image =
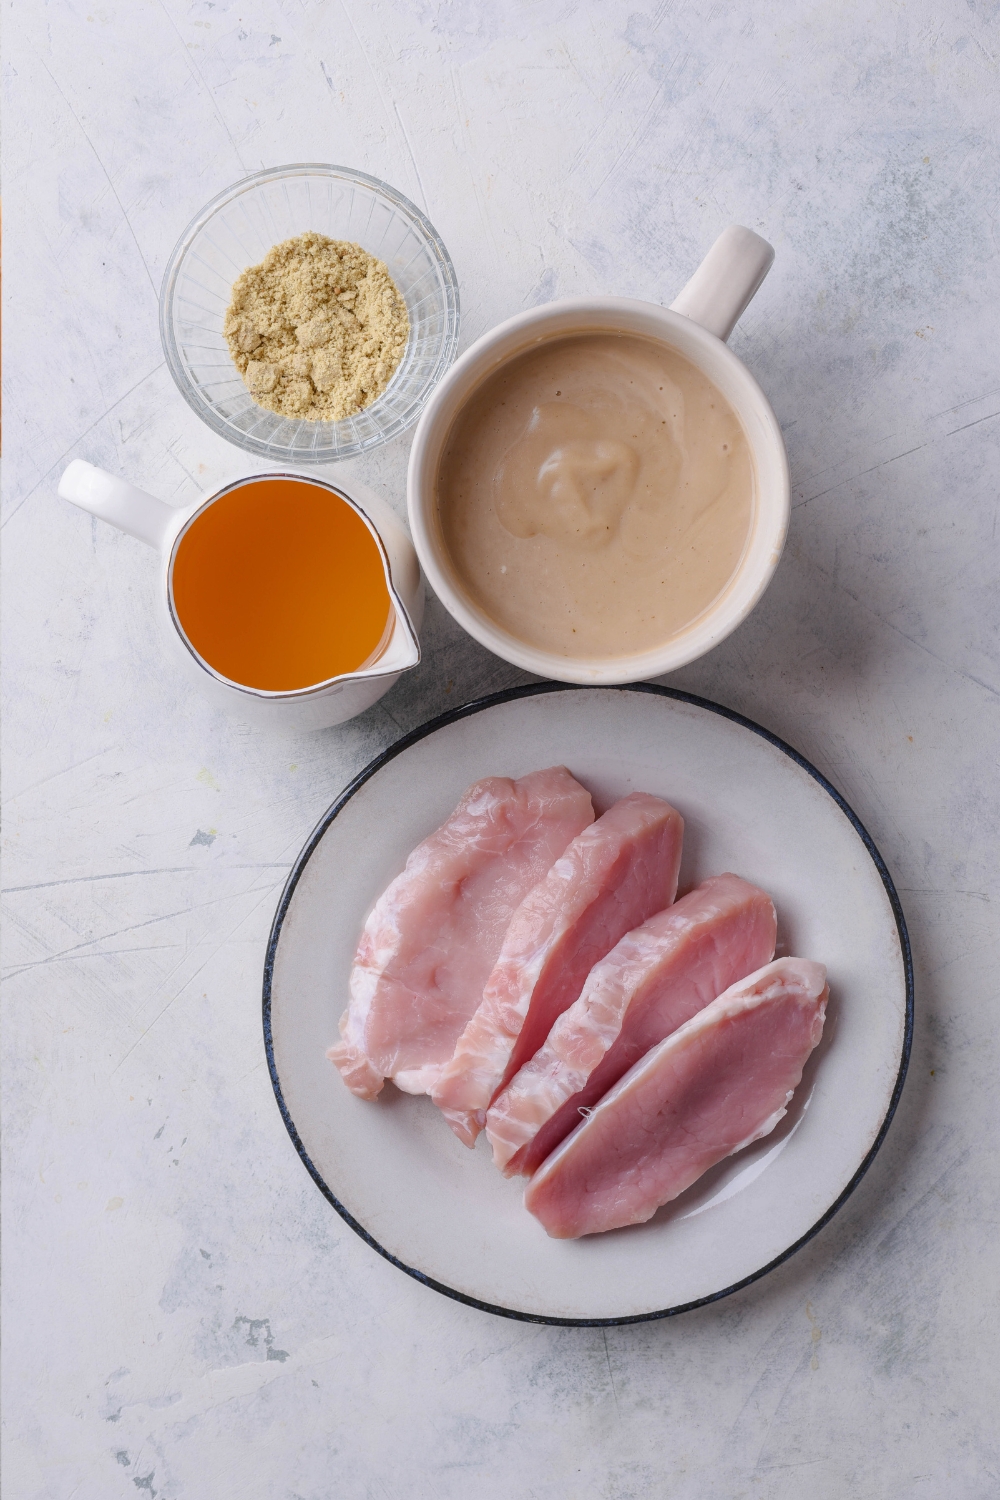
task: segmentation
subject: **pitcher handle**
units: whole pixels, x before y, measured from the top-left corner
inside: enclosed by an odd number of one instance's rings
[[[108,522],[141,541],[157,549],[162,547],[171,524],[176,518],[177,510],[126,481],[80,459],[75,459],[66,467],[58,486],[58,495],[84,510]]]
[[[686,316],[725,342],[762,283],[774,260],[774,249],[768,242],[746,227],[734,224],[726,228],[711,247],[697,270],[671,305],[671,310]]]

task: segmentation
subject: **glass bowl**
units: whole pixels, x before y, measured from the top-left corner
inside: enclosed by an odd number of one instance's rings
[[[455,357],[459,328],[459,294],[454,269],[446,248],[427,218],[399,192],[375,178],[349,168],[309,162],[269,169],[245,178],[215,197],[183,232],[169,259],[160,296],[160,331],[168,367],[184,399],[216,433],[240,447],[271,460],[321,463],[345,459],[380,446],[414,424],[431,392]],[[411,328],[403,357],[385,392],[359,414],[337,421],[311,421],[280,416],[255,404],[230,356],[222,329],[235,278],[246,268],[259,262],[274,244],[309,231],[353,242],[384,261],[406,303]]]

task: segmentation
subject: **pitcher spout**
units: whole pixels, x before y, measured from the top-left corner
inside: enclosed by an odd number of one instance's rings
[[[391,606],[384,637],[368,662],[351,675],[357,677],[382,676],[399,673],[417,665],[421,658],[421,650],[417,633],[405,607],[392,585],[391,579],[387,577]]]

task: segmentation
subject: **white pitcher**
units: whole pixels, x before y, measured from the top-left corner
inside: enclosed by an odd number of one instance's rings
[[[175,508],[110,473],[77,458],[65,469],[57,489],[61,497],[160,551],[161,564],[156,610],[173,656],[197,682],[237,716],[259,723],[296,729],[316,729],[342,723],[372,706],[396,681],[401,673],[415,666],[421,658],[417,631],[422,620],[424,597],[419,565],[411,542],[389,508],[371,490],[351,480],[351,493],[314,474],[299,470],[243,473],[185,508]],[[221,676],[192,647],[180,627],[172,596],[172,563],[179,542],[193,520],[223,495],[252,479],[299,479],[329,491],[357,512],[378,545],[393,616],[387,643],[374,662],[359,671],[344,674],[300,690],[275,692],[246,687]]]

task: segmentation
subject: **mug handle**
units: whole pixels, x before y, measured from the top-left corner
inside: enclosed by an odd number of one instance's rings
[[[768,242],[746,227],[734,224],[727,227],[717,239],[694,274],[671,305],[671,310],[686,316],[725,342],[762,283],[774,260],[774,249]]]
[[[80,508],[114,525],[123,531],[158,550],[162,548],[169,529],[177,515],[177,510],[122,479],[77,458],[66,467],[58,486],[58,494]]]

